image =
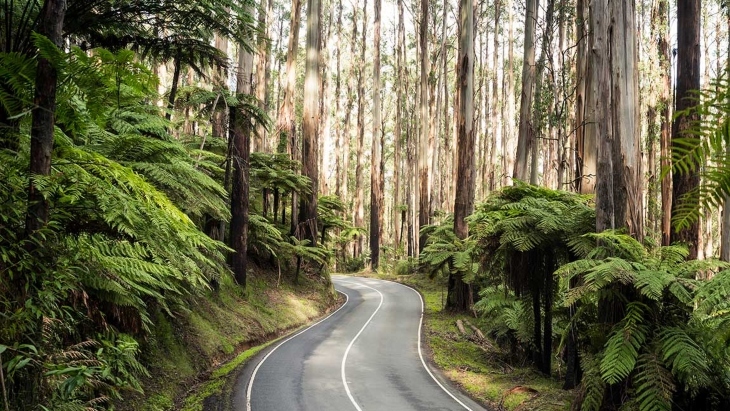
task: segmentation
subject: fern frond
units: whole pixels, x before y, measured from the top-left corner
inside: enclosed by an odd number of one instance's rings
[[[662,360],[668,369],[670,369],[679,381],[691,387],[698,387],[705,386],[709,383],[710,379],[708,374],[709,368],[706,356],[703,350],[691,336],[682,327],[667,327],[659,333],[660,351],[662,356]]]
[[[616,325],[607,342],[600,365],[601,377],[609,384],[615,384],[624,379],[634,370],[641,346],[647,339],[649,328],[645,323],[645,312],[647,308],[643,303],[632,302],[627,305],[626,315],[622,321]]]
[[[637,362],[636,369],[637,371],[633,382],[636,398],[640,411],[670,411],[672,408],[672,396],[676,389],[671,372],[665,368],[663,363],[654,352],[649,352],[641,355]]]

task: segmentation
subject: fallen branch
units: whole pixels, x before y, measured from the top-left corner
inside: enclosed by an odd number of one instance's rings
[[[462,335],[466,335],[466,331],[463,323],[461,319],[459,319],[456,321],[456,325]]]

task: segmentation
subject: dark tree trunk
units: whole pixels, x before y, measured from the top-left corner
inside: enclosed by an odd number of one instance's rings
[[[284,199],[285,197],[285,192],[282,196],[281,219],[281,224],[284,225],[286,224],[286,208]]]
[[[265,188],[262,191],[262,213],[263,217],[267,217],[268,216],[269,206],[269,189]]]
[[[231,268],[238,284],[242,287],[246,288],[247,270],[247,236],[249,217],[249,166],[250,140],[250,122],[240,118],[242,114],[237,112],[237,108],[232,108],[230,116],[233,144],[232,160],[233,164],[233,184],[231,196],[231,216],[229,246],[234,250],[231,259]]]
[[[541,315],[540,296],[540,286],[537,278],[534,278],[537,270],[532,270],[532,283],[531,290],[533,314],[533,335],[535,350],[533,354],[533,360],[540,371],[544,371],[543,365],[542,337]]]
[[[675,113],[690,109],[695,105],[691,91],[700,89],[700,63],[701,51],[700,46],[701,0],[677,0],[677,76],[675,106]],[[673,175],[672,212],[673,217],[677,212],[678,208],[686,206],[688,200],[682,197],[696,190],[699,186],[699,175],[697,171],[693,171],[685,173],[675,171]],[[688,259],[696,259],[698,253],[699,231],[699,221],[695,221],[689,227],[678,230],[672,226],[670,238],[672,242],[683,242],[689,247]],[[672,139],[673,143],[680,138],[685,139],[694,138],[684,132],[690,127],[692,122],[698,120],[697,113],[692,113],[676,116],[672,128]],[[693,205],[697,206],[697,199],[692,199]]]
[[[553,256],[549,251],[544,254],[545,264],[543,267],[543,272],[545,283],[543,291],[543,309],[544,313],[543,326],[542,370],[546,375],[551,375],[552,345],[552,316],[553,294],[554,283],[553,278],[553,273],[555,269]]]
[[[58,74],[52,63],[43,57],[39,57],[36,78],[34,102],[35,109],[32,114],[31,143],[30,154],[30,175],[49,176],[51,171],[51,161],[54,139],[57,80]],[[39,31],[58,47],[62,48],[62,30],[66,4],[66,0],[46,0],[41,11],[42,22]],[[35,186],[31,178],[29,185],[28,202],[28,211],[26,219],[26,234],[30,235],[42,227],[48,222],[49,214],[49,204]]]
[[[39,56],[36,74],[34,101],[34,109],[32,113],[30,159],[29,170],[28,205],[25,230],[26,237],[32,237],[49,222],[49,204],[34,183],[33,176],[49,176],[51,172],[51,163],[53,150],[58,72],[49,60]],[[19,378],[15,380],[15,386],[10,389],[16,393],[18,405],[28,410],[35,409],[34,405],[40,403],[44,394],[42,366],[34,361],[26,368],[28,379]],[[46,0],[40,13],[39,33],[45,36],[60,49],[63,45],[62,30],[66,7],[66,0]],[[21,307],[38,293],[43,286],[43,277],[38,274],[33,277],[19,278],[14,285],[17,295],[16,300]],[[35,329],[26,336],[27,342],[42,350],[43,319],[37,318]],[[38,247],[37,241],[30,241],[28,247],[31,252]]]
[[[174,69],[172,81],[168,99],[168,111],[166,115],[167,120],[170,120],[174,109],[174,105],[179,85],[179,81],[181,73],[181,61],[179,57],[174,58]]]
[[[572,323],[567,338],[565,351],[566,374],[563,389],[568,390],[575,388],[580,382],[582,377],[582,373],[580,368],[578,346],[578,332],[577,327]],[[575,305],[571,305],[569,309],[570,320],[572,321],[576,311]]]
[[[279,205],[279,189],[274,187],[273,192],[273,212],[272,210],[273,217],[273,221],[276,222],[276,219],[278,215]]]

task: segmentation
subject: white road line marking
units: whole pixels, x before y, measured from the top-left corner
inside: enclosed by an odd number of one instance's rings
[[[336,310],[324,318],[301,331],[291,336],[277,345],[270,351],[264,357],[255,367],[247,387],[246,404],[247,411],[251,411],[251,398],[253,383],[258,371],[262,365],[269,357],[272,354],[280,347],[294,338],[308,331],[331,317],[347,305],[349,299],[348,295],[338,290],[335,290],[346,297],[345,303]]]
[[[378,280],[397,284],[411,290],[418,295],[421,302],[421,313],[418,331],[418,353],[422,364],[427,372],[440,388],[465,409],[469,411],[474,411],[466,405],[447,389],[435,376],[431,371],[426,362],[422,353],[421,342],[422,329],[425,306],[423,298],[418,291],[411,287],[394,281],[384,280]]]
[[[355,342],[361,334],[369,324],[373,318],[377,313],[383,304],[384,298],[383,294],[375,288],[359,283],[354,283],[356,285],[362,286],[375,291],[380,295],[380,302],[378,306],[360,330],[349,344],[344,354],[341,365],[341,372],[342,380],[347,394],[352,403],[358,411],[362,411],[362,410],[355,400],[353,396],[350,391],[348,384],[346,380],[346,361],[350,350]],[[352,284],[352,283],[344,282],[347,284]]]

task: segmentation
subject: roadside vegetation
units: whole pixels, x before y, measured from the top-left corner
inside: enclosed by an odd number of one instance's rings
[[[423,228],[428,240],[418,260],[405,260],[395,263],[396,279],[419,289],[427,300],[427,339],[435,362],[452,379],[477,398],[504,409],[598,409],[611,401],[644,410],[681,408],[726,409],[730,391],[726,299],[730,265],[718,260],[687,260],[686,246],[659,246],[648,241],[643,244],[626,234],[616,231],[594,232],[595,212],[590,203],[590,197],[518,183],[493,193],[468,218],[470,235],[462,240],[454,234],[450,217],[440,224]],[[470,287],[474,301],[469,311],[448,309],[453,272],[459,272]],[[629,396],[612,399],[613,395]]]

